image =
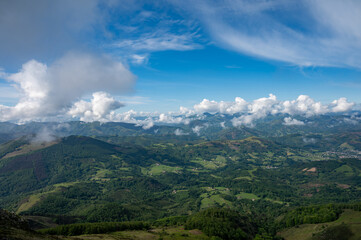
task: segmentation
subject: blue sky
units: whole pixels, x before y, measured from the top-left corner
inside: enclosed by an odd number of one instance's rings
[[[267,61],[211,46],[207,46],[203,49],[185,52],[165,52],[153,54],[146,67],[142,66],[135,66],[131,68],[137,76],[142,76],[142,80],[138,80],[137,87],[137,94],[152,99],[165,106],[165,110],[171,110],[181,105],[193,105],[199,102],[204,98],[215,100],[233,101],[238,96],[251,100],[266,96],[271,93],[284,100],[289,99],[294,99],[301,94],[305,94],[323,102],[329,102],[334,99],[345,96],[356,103],[361,101],[360,86],[356,87],[361,75],[358,70],[351,69],[316,67],[305,68],[286,64]],[[162,103],[163,99],[175,100],[166,104]],[[153,111],[157,109],[149,104]]]
[[[231,102],[238,96],[249,102],[275,94],[279,101],[294,100],[300,95],[307,95],[323,104],[328,104],[337,99],[344,97],[356,107],[361,101],[361,1],[309,1],[263,0],[253,1],[241,0],[177,1],[173,0],[149,1],[113,1],[107,0],[71,1],[57,1],[36,0],[31,2],[19,0],[0,2],[0,103],[1,121],[27,121],[32,120],[74,118],[99,120],[104,119],[113,120],[108,116],[111,112],[120,113],[129,111],[158,112],[178,111],[180,106],[191,109],[204,99]]]

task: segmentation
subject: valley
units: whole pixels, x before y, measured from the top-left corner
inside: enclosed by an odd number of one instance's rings
[[[188,217],[210,209],[229,209],[245,216],[252,216],[247,234],[254,237],[258,234],[267,234],[276,238],[281,236],[286,238],[294,232],[298,234],[296,230],[284,231],[285,227],[293,227],[282,220],[289,212],[299,208],[332,204],[358,204],[361,198],[361,164],[359,157],[361,135],[356,125],[354,131],[310,133],[293,133],[277,137],[260,134],[251,136],[247,134],[237,139],[222,139],[222,130],[217,138],[204,136],[181,136],[177,138],[167,133],[163,135],[141,133],[137,136],[96,135],[90,136],[71,135],[67,136],[59,136],[50,142],[33,144],[31,135],[14,139],[0,145],[0,207],[10,210],[30,221],[35,229],[46,228],[68,224],[137,221],[149,222],[153,226],[158,220],[179,216]],[[172,230],[177,224],[184,225],[186,220],[166,226],[173,235],[182,234],[190,239],[205,239],[206,235],[195,235]],[[146,239],[158,238],[158,234],[138,232],[134,236],[141,234]],[[122,232],[108,238],[121,239],[130,233]],[[166,126],[165,129],[177,129],[183,126]],[[302,140],[302,139],[316,139],[312,143]],[[324,222],[329,220],[320,220],[320,224]],[[162,238],[167,239],[169,234]]]

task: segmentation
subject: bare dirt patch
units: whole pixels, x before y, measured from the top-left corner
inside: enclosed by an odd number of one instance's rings
[[[309,169],[308,168],[307,172],[316,172],[317,170],[317,168],[315,167],[313,167]]]
[[[350,185],[346,184],[337,184],[338,187],[343,189],[347,189],[350,188]]]
[[[199,230],[195,229],[193,230],[191,230],[188,232],[194,235],[200,235],[203,233]]]

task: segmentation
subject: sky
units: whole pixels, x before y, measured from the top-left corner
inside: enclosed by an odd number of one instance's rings
[[[61,121],[78,119],[84,121],[121,121],[138,123],[135,117],[141,116],[147,120],[140,123],[148,127],[157,122],[189,122],[187,117],[206,112],[240,114],[233,122],[235,126],[252,123],[253,119],[276,113],[308,116],[333,112],[346,112],[361,107],[361,2],[357,0],[321,0],[317,1],[305,0],[295,1],[287,0],[161,0],[157,1],[135,0],[53,0],[1,0],[0,5],[0,121],[10,121],[20,123],[31,121]],[[297,119],[285,118],[285,124],[299,123]]]

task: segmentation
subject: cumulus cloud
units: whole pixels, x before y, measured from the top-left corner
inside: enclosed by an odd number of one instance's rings
[[[306,95],[301,95],[295,100],[289,101],[285,101],[281,103],[281,112],[283,113],[287,113],[293,115],[298,115],[296,114],[302,115],[311,116],[319,114],[323,114],[329,111],[330,111],[327,106],[322,105],[321,102],[317,102],[308,96]]]
[[[175,135],[179,136],[184,135],[188,135],[188,133],[186,133],[181,129],[176,129],[174,133]]]
[[[111,114],[111,121],[121,121],[130,123],[134,123],[140,126],[148,126],[151,121],[151,123],[152,127],[154,124],[183,124],[188,125],[192,120],[200,118],[197,116],[187,116],[176,112],[162,113],[161,114],[154,112],[138,112],[131,110],[130,111],[122,113]]]
[[[204,128],[204,126],[198,125],[194,127],[193,126],[192,131],[199,136],[200,135],[200,131]]]
[[[154,123],[152,119],[150,118],[146,120],[138,123],[138,125],[144,127],[142,128],[146,130],[152,128],[154,125]]]
[[[310,117],[330,113],[337,113],[350,111],[356,105],[352,102],[348,102],[346,98],[342,98],[335,100],[328,104],[323,104],[306,95],[301,95],[294,100],[279,101],[275,95],[271,94],[267,97],[260,98],[249,102],[237,96],[234,101],[230,102],[204,99],[199,103],[195,104],[193,108],[180,107],[179,112],[160,113],[130,111],[123,113],[111,113],[108,118],[110,121],[122,121],[136,124],[140,126],[154,126],[151,124],[188,124],[193,120],[200,120],[205,118],[204,113],[213,113],[235,115],[231,121],[232,125],[236,127],[244,125],[253,127],[256,120],[264,118],[270,115],[283,114],[287,114],[291,117],[285,117],[283,124],[288,126],[293,125],[304,125],[304,122],[293,118],[296,116]],[[195,134],[200,135],[202,129],[209,126],[206,124],[194,126],[192,130]],[[225,128],[225,122],[221,122],[220,127]],[[352,115],[352,119],[357,117]]]
[[[284,119],[284,125],[303,125],[303,122],[292,117],[299,115],[306,117],[330,113],[348,112],[356,105],[345,98],[339,98],[328,104],[318,102],[306,95],[301,95],[294,100],[279,101],[276,96],[271,94],[267,97],[260,98],[249,102],[240,97],[236,97],[234,101],[217,101],[205,99],[191,108],[180,107],[178,112],[159,113],[155,112],[137,112],[132,110],[121,113],[118,109],[123,106],[121,102],[110,95],[111,93],[120,94],[131,91],[135,80],[134,76],[122,63],[114,61],[107,57],[99,57],[92,55],[71,53],[56,61],[49,66],[34,60],[25,63],[20,71],[12,74],[4,73],[4,77],[18,90],[20,97],[18,103],[13,106],[0,105],[0,121],[16,121],[25,122],[31,120],[39,120],[53,118],[79,119],[83,121],[98,121],[105,122],[109,121],[133,123],[146,129],[150,129],[156,124],[188,124],[193,120],[205,118],[205,112],[234,115],[231,122],[235,127],[243,125],[253,126],[256,120],[263,118],[269,115],[286,114],[291,116]],[[209,126],[200,124],[192,129],[195,134],[199,135],[202,129]],[[221,122],[221,127],[225,128],[225,122]],[[83,99],[91,94],[90,100]]]
[[[82,121],[88,122],[95,121],[99,121],[103,122],[108,121],[112,116],[110,115],[115,113],[113,111],[123,106],[123,104],[116,100],[108,94],[104,92],[96,92],[92,95],[93,97],[90,102],[82,100],[76,102],[68,112],[73,118],[78,118]]]
[[[211,101],[207,99],[203,99],[199,104],[194,105],[194,108],[195,112],[199,112],[220,113],[232,114],[241,112],[247,109],[247,102],[243,99],[239,97],[236,97],[234,102],[225,102],[223,101],[217,102],[213,100]],[[183,112],[188,110],[186,108],[182,108]]]
[[[348,102],[347,103],[347,99],[343,97],[344,98],[337,99],[339,100],[334,100],[332,103],[333,106],[332,109],[333,112],[342,112],[349,111],[355,104],[356,103]]]
[[[190,123],[190,119],[186,118],[183,116],[173,116],[169,114],[165,114],[164,113],[160,114],[158,119],[157,122],[163,123],[178,124],[182,123],[183,124],[188,124]]]
[[[287,117],[285,118],[284,119],[284,123],[282,124],[289,126],[293,125],[297,125],[300,126],[305,124],[304,122],[296,119],[292,119],[291,117]]]
[[[32,60],[24,64],[19,72],[11,74],[6,74],[5,79],[11,83],[19,91],[20,97],[19,101],[15,106],[11,107],[0,105],[0,121],[13,121],[20,120],[24,121],[41,119],[45,117],[64,114],[71,108],[73,102],[87,94],[100,91],[104,91],[119,94],[123,94],[131,91],[136,78],[121,62],[117,62],[108,57],[76,53],[69,53],[49,66],[34,60]],[[98,98],[107,95],[96,94],[98,106],[105,103]],[[77,106],[85,108],[85,103],[77,103]],[[95,106],[96,110],[96,114],[102,114],[100,109]],[[118,103],[118,107],[122,106]]]
[[[271,94],[270,94],[268,98],[260,98],[255,100],[251,103],[247,105],[247,114],[241,116],[237,118],[232,119],[232,123],[234,126],[247,125],[253,125],[254,120],[266,117],[268,115],[277,113],[277,103],[278,103],[275,95]]]
[[[248,102],[239,97],[235,98],[235,101],[231,102],[219,101],[221,102],[205,99],[198,104],[194,105],[194,109],[181,108],[181,109],[185,115],[187,111],[194,114],[201,114],[207,112],[214,113],[229,114],[231,115],[236,114],[241,116],[236,117],[231,120],[233,126],[247,125],[252,126],[255,120],[263,118],[269,115],[281,114],[300,115],[307,117],[329,113],[349,112],[356,104],[352,102],[348,102],[346,98],[342,98],[335,100],[329,104],[324,104],[318,102],[306,95],[300,95],[297,99],[282,101],[278,100],[275,95],[271,94],[269,96],[257,99],[251,102]],[[289,119],[285,121],[286,125],[300,123],[293,119]]]

